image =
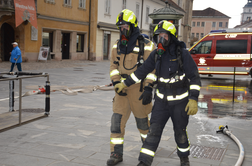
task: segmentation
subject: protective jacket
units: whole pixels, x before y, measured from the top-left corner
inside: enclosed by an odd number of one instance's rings
[[[112,54],[110,62],[110,77],[112,81],[112,82],[121,81],[121,82],[125,80],[129,75],[130,74],[135,71],[138,67],[139,62],[138,61],[138,54],[140,50],[139,48],[139,44],[138,39],[136,43],[136,44],[131,53],[127,54],[121,53],[120,50],[119,45],[119,41],[118,41],[113,45]],[[145,38],[144,39],[144,51],[143,60],[145,61],[153,50],[155,49],[155,47],[154,43],[149,40]],[[153,83],[155,79],[152,73],[154,73],[153,70],[149,72],[151,73],[146,74],[142,79],[145,79],[145,83],[146,87],[149,83]],[[125,89],[125,90],[134,88],[140,84],[137,84],[130,87],[126,88]],[[140,83],[141,81],[142,80],[137,80],[139,81],[134,83]]]
[[[193,99],[198,101],[198,98],[201,84],[199,75],[197,67],[194,61],[189,53],[186,49],[182,49],[181,58],[182,62],[182,66],[179,65],[179,61],[177,57],[177,47],[175,44],[171,44],[168,51],[167,51],[161,56],[156,55],[156,50],[152,52],[144,64],[136,71],[130,75],[129,79],[125,80],[124,83],[128,86],[134,84],[146,76],[150,72],[156,69],[156,73],[153,78],[156,80],[157,84],[155,100],[159,100],[168,101],[168,105],[173,105],[188,99]]]
[[[149,122],[148,115],[151,111],[152,107],[151,103],[147,105],[143,105],[139,98],[143,92],[140,92],[141,86],[141,79],[139,82],[129,88],[125,88],[124,94],[127,94],[123,96],[116,93],[113,101],[113,114],[111,120],[111,132],[110,139],[111,137],[110,147],[110,151],[121,155],[123,154],[123,149],[125,129],[126,123],[132,111],[135,117],[138,130],[139,130],[142,141],[144,141],[147,136],[149,129]],[[110,62],[110,77],[113,84],[117,82],[121,82],[125,80],[129,75],[137,69],[141,60],[145,61],[150,54],[155,48],[154,44],[149,40],[145,38],[143,39],[144,45],[143,44],[144,53],[141,58],[139,55],[139,51],[143,51],[139,47],[140,43],[137,39],[138,35],[133,35],[129,42],[130,46],[125,47],[120,45],[120,40],[115,43],[112,50],[112,54]],[[154,74],[150,74],[145,78],[144,76],[143,79],[144,79],[143,86],[147,85],[155,80],[150,76]],[[135,39],[131,41],[132,37]]]

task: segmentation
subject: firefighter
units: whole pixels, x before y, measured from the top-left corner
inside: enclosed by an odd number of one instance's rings
[[[190,143],[188,139],[187,130],[189,115],[193,115],[197,113],[198,109],[197,104],[201,83],[197,67],[189,52],[185,48],[185,43],[179,41],[176,37],[176,29],[174,25],[167,21],[163,20],[158,23],[154,30],[154,40],[157,44],[158,48],[152,52],[143,65],[134,72],[123,82],[114,86],[118,93],[124,88],[136,83],[143,78],[150,72],[155,69],[156,80],[155,100],[151,116],[150,125],[150,129],[146,139],[141,149],[139,157],[140,162],[137,166],[149,166],[151,165],[161,138],[163,130],[169,118],[172,120],[175,140],[177,145],[177,153],[180,159],[181,166],[189,166]]]
[[[152,107],[152,103],[148,102],[152,100],[152,87],[147,86],[153,83],[154,80],[152,76],[155,75],[150,73],[143,82],[143,80],[129,88],[125,88],[124,92],[116,93],[113,102],[113,114],[111,120],[110,150],[111,152],[110,158],[106,161],[108,166],[115,165],[123,160],[123,149],[125,129],[126,123],[131,113],[132,112],[135,117],[137,127],[140,133],[140,136],[143,142],[147,135],[149,128],[150,123],[149,122],[148,115],[151,111]],[[140,66],[141,66],[150,54],[155,48],[154,43],[147,39],[142,36],[139,29],[137,19],[134,13],[127,9],[123,9],[117,17],[116,24],[120,32],[120,39],[115,43],[113,47],[112,52],[110,63],[110,77],[112,82],[114,86],[121,82],[125,79]],[[139,97],[143,98],[143,101],[139,100]]]

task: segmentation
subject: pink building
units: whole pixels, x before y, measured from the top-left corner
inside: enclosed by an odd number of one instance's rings
[[[225,29],[227,29],[230,17],[214,9],[209,7],[209,8],[202,10],[193,10],[192,18],[192,22],[191,27],[192,25],[191,36],[191,44],[192,46],[193,42],[200,40],[202,38],[212,30]]]

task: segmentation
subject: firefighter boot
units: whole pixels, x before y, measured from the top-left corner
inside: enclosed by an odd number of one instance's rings
[[[137,166],[148,166],[148,165],[141,161]]]
[[[110,156],[110,159],[107,160],[107,165],[109,166],[113,166],[117,164],[118,163],[123,161],[122,155],[121,155],[117,153],[112,152]]]
[[[180,157],[180,160],[181,166],[190,166],[189,158],[187,157]]]

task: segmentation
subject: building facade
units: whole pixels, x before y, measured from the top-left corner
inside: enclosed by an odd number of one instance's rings
[[[51,55],[47,57],[58,60],[67,59],[72,59],[95,60],[96,39],[97,17],[97,6],[98,0],[35,0],[37,16],[37,28],[33,27],[28,20],[24,21],[23,23],[16,27],[15,22],[15,11],[14,0],[0,0],[0,15],[1,17],[0,22],[1,32],[0,57],[1,61],[9,61],[9,53],[12,49],[11,43],[14,41],[18,42],[22,55],[24,61],[34,61],[38,60],[39,51],[41,47],[50,47],[50,51]]]
[[[191,41],[190,45],[192,46],[194,42],[199,40],[202,38],[212,30],[227,29],[228,27],[230,17],[210,7],[204,10],[193,10],[191,26],[192,26],[191,35]]]
[[[96,60],[101,61],[99,60],[110,59],[111,49],[114,44],[119,37],[119,31],[116,26],[116,19],[119,13],[124,9],[128,9],[133,11],[137,17],[138,23],[141,33],[146,34],[150,36],[151,32],[150,32],[152,20],[148,15],[158,9],[165,7],[165,0],[98,0],[98,21],[97,25],[96,46]],[[173,0],[168,0],[170,7],[178,12],[186,13],[181,7],[188,8],[187,3],[188,0],[177,0],[171,1]],[[190,21],[190,18],[179,22],[179,28],[178,33],[179,40],[183,40],[183,34],[188,32],[183,31],[185,27],[180,25],[183,23],[191,25],[188,23],[184,23],[187,21]],[[189,0],[191,2],[189,7],[192,12],[192,4],[193,0]],[[189,39],[189,34],[187,39],[185,41],[186,43]],[[189,25],[185,28],[190,30]]]
[[[252,0],[248,0],[247,4],[243,7],[243,13],[241,15],[241,24],[245,23],[246,22],[250,22],[248,21],[252,20]]]

